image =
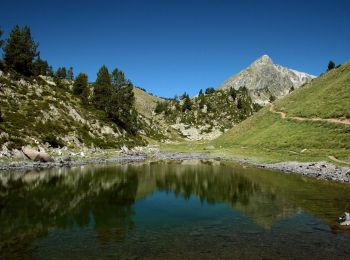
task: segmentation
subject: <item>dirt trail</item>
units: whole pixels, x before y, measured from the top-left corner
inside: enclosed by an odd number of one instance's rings
[[[275,105],[271,103],[270,108],[270,112],[280,115],[282,119],[291,119],[299,121],[313,121],[328,122],[332,123],[341,124],[350,125],[350,119],[342,118],[326,118],[328,119],[317,117],[308,118],[304,117],[290,117],[284,112],[276,111]]]
[[[340,160],[333,156],[328,156],[328,158],[336,162],[337,162],[350,165],[350,162],[348,161],[346,161]]]

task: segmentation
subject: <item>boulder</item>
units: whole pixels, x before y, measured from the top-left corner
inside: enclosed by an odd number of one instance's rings
[[[35,161],[46,162],[53,162],[54,160],[50,155],[45,152],[40,152],[32,148],[28,147],[22,147],[22,151],[25,156],[31,160]]]
[[[340,225],[346,226],[350,226],[350,213],[346,212],[345,211],[344,215],[339,218],[340,222],[341,221]]]
[[[47,162],[54,162],[54,159],[48,154],[44,152],[39,152],[37,156],[35,157],[34,161]]]
[[[22,147],[22,151],[26,157],[30,159],[30,160],[34,160],[39,154],[40,153],[36,150],[32,148],[28,147]]]
[[[123,145],[120,150],[120,152],[124,154],[128,154],[129,152],[128,146],[127,148],[125,145]]]
[[[24,160],[28,160],[28,158],[22,151],[15,149],[13,150],[12,151],[12,157],[16,159]]]

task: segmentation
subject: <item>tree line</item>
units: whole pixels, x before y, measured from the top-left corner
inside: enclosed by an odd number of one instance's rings
[[[134,98],[133,85],[130,80],[126,79],[124,72],[116,68],[110,73],[107,67],[104,64],[98,71],[96,81],[90,87],[88,83],[88,75],[85,73],[80,73],[74,79],[73,67],[60,67],[54,72],[53,68],[49,65],[47,61],[42,59],[38,50],[39,44],[32,37],[30,28],[27,26],[20,28],[17,24],[12,30],[6,40],[2,40],[3,31],[0,28],[0,46],[3,50],[3,58],[0,62],[0,69],[7,72],[14,72],[27,77],[39,76],[40,75],[53,77],[57,87],[63,85],[61,81],[62,79],[74,81],[72,90],[73,94],[81,98],[83,104],[87,105],[91,105],[98,109],[103,110],[112,121],[117,124],[128,132],[135,135],[138,129],[137,113],[134,107]]]
[[[24,76],[37,76],[41,75],[46,76],[57,77],[61,79],[74,80],[73,67],[65,68],[67,67],[59,67],[55,72],[52,66],[45,60],[41,58],[39,50],[38,52],[39,43],[32,38],[30,27],[26,26],[20,28],[17,24],[11,31],[8,38],[5,40],[1,40],[1,36],[3,35],[3,31],[0,28],[0,45],[3,49],[3,60],[0,60],[0,69],[7,71],[14,71]]]

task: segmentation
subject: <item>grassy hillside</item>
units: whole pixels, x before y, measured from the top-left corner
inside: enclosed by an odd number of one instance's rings
[[[330,71],[315,79],[309,84],[304,87],[293,92],[285,98],[282,99],[276,102],[276,106],[277,110],[286,112],[291,116],[313,117],[330,118],[334,118],[345,117],[350,118],[350,63],[347,63],[338,68]]]
[[[344,160],[350,157],[350,125],[325,122],[304,121],[300,121],[288,118],[282,119],[280,115],[270,112],[268,106],[233,128],[212,142],[212,143],[220,152],[255,157],[259,160],[279,161],[288,160],[297,160],[301,161],[318,160],[325,160],[331,155]],[[276,102],[276,109],[283,111],[287,114],[287,117],[293,116],[331,118],[336,118],[350,115],[350,62],[335,70],[330,71],[303,88],[299,89],[290,95]]]
[[[163,101],[163,99],[155,96],[153,96],[146,92],[140,89],[135,87],[133,90],[135,97],[135,107],[138,112],[144,116],[148,118],[151,118],[154,110],[156,106],[157,102],[159,102]]]

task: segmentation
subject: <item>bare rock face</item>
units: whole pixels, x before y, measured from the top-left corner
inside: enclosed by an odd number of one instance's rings
[[[253,101],[262,105],[269,103],[270,97],[280,98],[288,94],[291,90],[296,89],[312,80],[315,76],[305,73],[283,67],[274,63],[269,56],[263,55],[244,70],[226,80],[226,81],[219,86],[220,89],[228,89],[232,87],[238,89],[245,86],[248,90],[251,96]]]

